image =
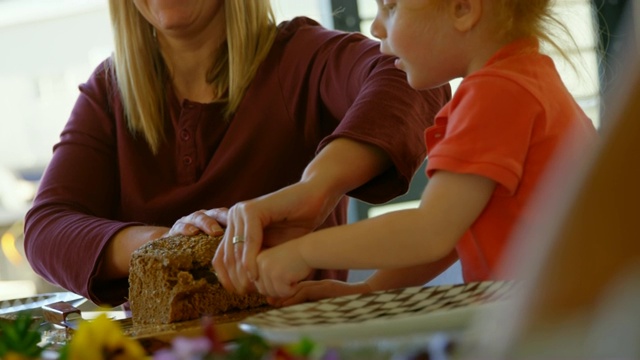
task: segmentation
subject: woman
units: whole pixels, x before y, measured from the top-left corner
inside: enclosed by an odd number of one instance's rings
[[[219,0],[193,0],[177,2],[144,0],[125,1],[109,0],[115,39],[115,54],[98,67],[85,84],[53,154],[25,224],[25,250],[33,269],[46,279],[101,304],[118,305],[126,300],[130,254],[143,244],[166,234],[177,220],[200,209],[229,207],[240,201],[268,194],[295,183],[307,173],[304,184],[323,184],[319,187],[300,186],[300,194],[309,200],[306,218],[310,228],[331,226],[345,222],[345,191],[371,202],[382,202],[402,193],[424,156],[420,133],[450,96],[448,87],[419,93],[408,86],[402,73],[393,67],[393,59],[380,54],[376,43],[359,35],[326,30],[306,17],[276,25],[268,0],[223,1]],[[344,278],[344,271],[318,271],[313,278]]]

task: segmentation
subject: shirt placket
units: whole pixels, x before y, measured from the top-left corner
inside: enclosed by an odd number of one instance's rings
[[[197,157],[196,134],[198,119],[202,110],[196,105],[187,103],[183,106],[178,124],[177,134],[177,167],[178,178],[181,183],[192,183],[196,181],[197,177]]]

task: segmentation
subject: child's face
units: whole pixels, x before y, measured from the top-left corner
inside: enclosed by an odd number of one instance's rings
[[[446,9],[450,0],[376,0],[378,7],[377,15],[371,27],[372,34],[381,40],[380,48],[383,53],[397,56],[396,67],[406,72],[408,82],[413,88],[420,89],[430,88],[441,85],[458,76],[455,72],[458,57],[455,51],[456,47],[453,27],[450,22]]]

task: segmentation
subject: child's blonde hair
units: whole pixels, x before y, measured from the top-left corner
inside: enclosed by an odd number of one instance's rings
[[[490,7],[494,12],[493,25],[500,31],[499,36],[508,41],[511,41],[522,38],[535,38],[549,45],[559,52],[561,56],[571,63],[571,60],[566,51],[558,42],[562,34],[577,49],[578,47],[569,30],[565,24],[559,20],[553,10],[555,4],[555,0],[484,0],[490,2]],[[437,9],[442,9],[452,0],[436,0],[432,3]]]
[[[502,28],[502,34],[506,39],[511,40],[528,37],[534,37],[551,46],[563,56],[567,61],[572,62],[564,49],[558,43],[559,35],[563,34],[575,45],[575,41],[572,37],[566,25],[557,18],[553,11],[554,0],[489,0],[494,1],[493,5],[496,11],[496,21],[498,26]]]

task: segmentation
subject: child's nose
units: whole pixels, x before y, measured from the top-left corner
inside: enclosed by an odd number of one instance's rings
[[[372,23],[370,27],[370,31],[373,37],[383,40],[382,39],[386,36],[386,32],[378,17],[376,17]]]

